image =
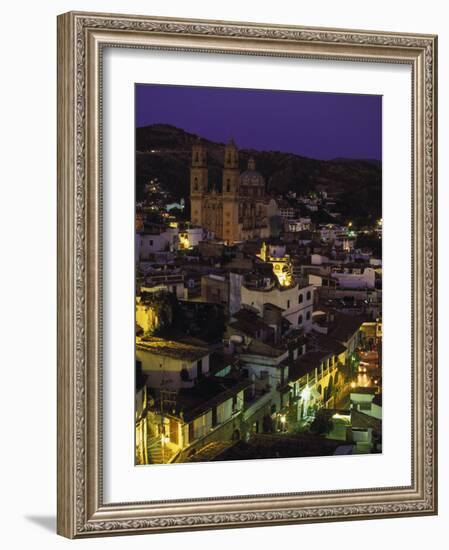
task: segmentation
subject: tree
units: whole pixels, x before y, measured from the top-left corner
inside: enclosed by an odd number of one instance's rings
[[[311,424],[310,431],[319,435],[327,434],[331,431],[333,427],[333,423],[328,413],[323,408],[317,411],[315,418]]]
[[[378,258],[382,256],[382,241],[377,234],[373,233],[371,234],[358,234],[355,245],[356,248],[369,249],[373,252],[373,255]]]

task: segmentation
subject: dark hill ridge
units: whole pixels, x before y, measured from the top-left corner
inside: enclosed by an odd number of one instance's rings
[[[340,158],[329,161],[313,159],[294,154],[277,151],[260,151],[241,149],[240,154],[240,169],[245,170],[249,156],[254,156],[257,168],[266,178],[268,192],[277,194],[292,191],[303,193],[323,188],[337,201],[336,210],[342,213],[345,218],[350,218],[361,223],[370,223],[381,217],[381,163],[377,161]],[[191,148],[197,136],[174,126],[163,124],[157,124],[136,129],[136,200],[142,200],[144,186],[150,178],[158,177],[164,186],[177,201],[180,197],[188,198],[189,190],[189,171],[191,155]],[[209,180],[217,189],[221,189],[221,176],[224,144],[203,139],[208,149]]]

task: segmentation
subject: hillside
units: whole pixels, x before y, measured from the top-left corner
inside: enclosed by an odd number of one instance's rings
[[[280,194],[290,191],[301,193],[317,190],[317,186],[323,186],[335,199],[337,203],[336,209],[343,214],[344,218],[350,218],[361,224],[372,222],[381,216],[381,166],[379,162],[370,160],[334,159],[330,161],[318,160],[278,151],[258,151],[241,149],[240,154],[241,170],[245,170],[249,156],[254,156],[258,170],[265,176],[269,193]],[[142,201],[144,186],[151,178],[157,177],[175,201],[182,197],[187,198],[189,193],[189,171],[192,143],[198,137],[172,125],[157,124],[136,129],[136,199]],[[210,183],[221,189],[221,170],[224,144],[204,140],[208,150]]]

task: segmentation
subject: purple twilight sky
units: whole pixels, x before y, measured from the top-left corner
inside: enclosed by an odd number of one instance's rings
[[[373,95],[339,94],[330,93],[182,86],[136,84],[136,127],[160,123],[170,124],[214,141],[227,142],[232,136],[239,147],[288,152],[319,159],[329,159],[340,157],[381,160],[382,96]]]

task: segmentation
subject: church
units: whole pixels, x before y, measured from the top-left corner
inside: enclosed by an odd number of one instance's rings
[[[278,214],[278,208],[275,200],[267,196],[265,186],[265,179],[255,168],[255,159],[249,158],[247,170],[241,173],[239,167],[239,151],[232,138],[225,147],[221,192],[209,181],[206,146],[199,139],[193,144],[190,177],[191,222],[204,228],[214,234],[216,238],[231,244],[249,239],[270,237],[270,218]]]

